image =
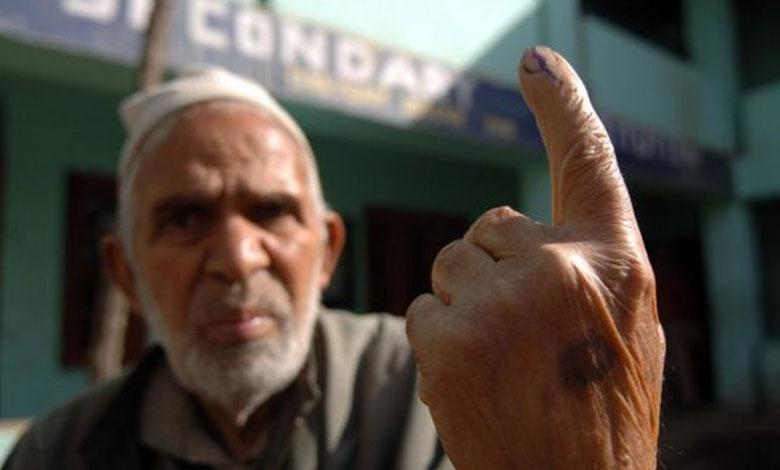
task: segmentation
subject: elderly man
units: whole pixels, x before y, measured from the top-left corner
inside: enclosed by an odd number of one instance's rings
[[[584,87],[566,61],[548,48],[536,47],[525,52],[519,69],[523,94],[537,119],[549,156],[553,195],[553,225],[541,225],[506,207],[487,212],[458,240],[444,248],[432,266],[433,293],[419,297],[409,308],[406,327],[416,362],[416,369],[399,320],[377,315],[356,316],[320,310],[319,296],[335,267],[344,238],[344,224],[323,200],[313,154],[302,131],[261,87],[220,70],[204,70],[131,97],[121,107],[129,135],[119,164],[119,234],[105,241],[104,253],[114,279],[136,310],[144,315],[160,344],[127,376],[52,413],[23,437],[6,468],[132,469],[215,468],[301,469],[316,468],[405,469],[456,468],[654,469],[664,344],[656,313],[653,277],[608,137],[590,105]]]

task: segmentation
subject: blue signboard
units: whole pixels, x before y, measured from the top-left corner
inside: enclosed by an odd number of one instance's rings
[[[177,0],[175,6],[168,55],[170,67],[178,68],[197,63],[218,64],[259,81],[280,97],[306,102],[367,118],[407,126],[423,126],[510,144],[538,147],[541,143],[533,118],[518,91],[456,71],[437,62],[414,56],[352,36],[275,14],[253,6],[220,0]],[[0,0],[0,33],[28,42],[67,50],[129,65],[135,64],[154,0]],[[606,116],[605,122],[614,142],[621,166],[626,172],[673,180],[708,191],[729,191],[729,165],[726,156],[705,151],[696,145],[657,133],[614,117]]]

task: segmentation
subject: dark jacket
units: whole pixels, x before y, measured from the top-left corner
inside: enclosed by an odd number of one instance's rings
[[[274,428],[264,456],[255,467],[262,470],[347,469],[377,469],[420,470],[449,467],[437,441],[434,428],[427,410],[419,401],[415,390],[416,372],[400,319],[383,315],[361,315],[326,311],[320,316],[313,346],[318,397]],[[153,348],[132,372],[120,379],[98,388],[54,411],[34,425],[21,439],[4,466],[4,470],[66,469],[73,470],[133,470],[160,467],[160,459],[167,459],[140,442],[138,429],[142,397],[151,374],[165,359],[161,348]],[[169,460],[164,468],[192,468]]]

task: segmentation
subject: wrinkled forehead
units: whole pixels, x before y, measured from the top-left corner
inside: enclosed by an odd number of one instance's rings
[[[193,183],[197,171],[210,168],[234,173],[249,172],[255,177],[257,185],[286,186],[301,186],[307,189],[310,185],[305,152],[285,127],[263,112],[243,103],[227,102],[213,102],[190,107],[168,118],[148,136],[144,151],[139,160],[134,186],[136,192],[149,190],[151,186],[174,187]]]
[[[155,134],[169,134],[157,140],[162,141],[165,137],[196,141],[202,144],[209,141],[221,141],[223,136],[241,124],[246,132],[245,142],[231,142],[236,145],[253,143],[265,149],[277,151],[284,147],[287,152],[293,153],[301,159],[306,155],[306,149],[302,147],[289,130],[272,115],[247,103],[223,100],[201,103],[185,108],[165,121]]]
[[[166,115],[159,116],[154,124],[141,134],[129,134],[119,161],[118,174],[120,186],[120,198],[123,186],[127,191],[132,184],[141,161],[163,140],[167,139],[172,129],[183,122],[188,123],[193,117],[205,111],[225,109],[243,110],[263,118],[291,138],[301,150],[306,159],[307,170],[316,172],[316,168],[309,145],[302,133],[294,131],[291,127],[290,121],[267,109],[241,99],[221,97],[208,100],[198,101],[186,106],[174,109]],[[316,185],[317,175],[309,175]]]
[[[294,160],[305,167],[307,160],[307,150],[301,146],[288,129],[271,115],[247,103],[227,101],[213,101],[190,106],[164,119],[144,139],[141,145],[141,160],[167,159],[177,157],[177,149],[189,147],[187,156],[202,156],[216,152],[215,145],[230,149],[236,152],[236,157],[252,155],[261,159],[284,156],[295,157]]]

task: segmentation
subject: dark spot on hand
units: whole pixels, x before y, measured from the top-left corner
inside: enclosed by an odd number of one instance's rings
[[[615,353],[612,347],[601,337],[591,337],[582,343],[568,348],[561,354],[559,364],[560,373],[565,383],[571,388],[580,389],[592,383],[602,380],[608,373],[613,366],[615,359]]]

